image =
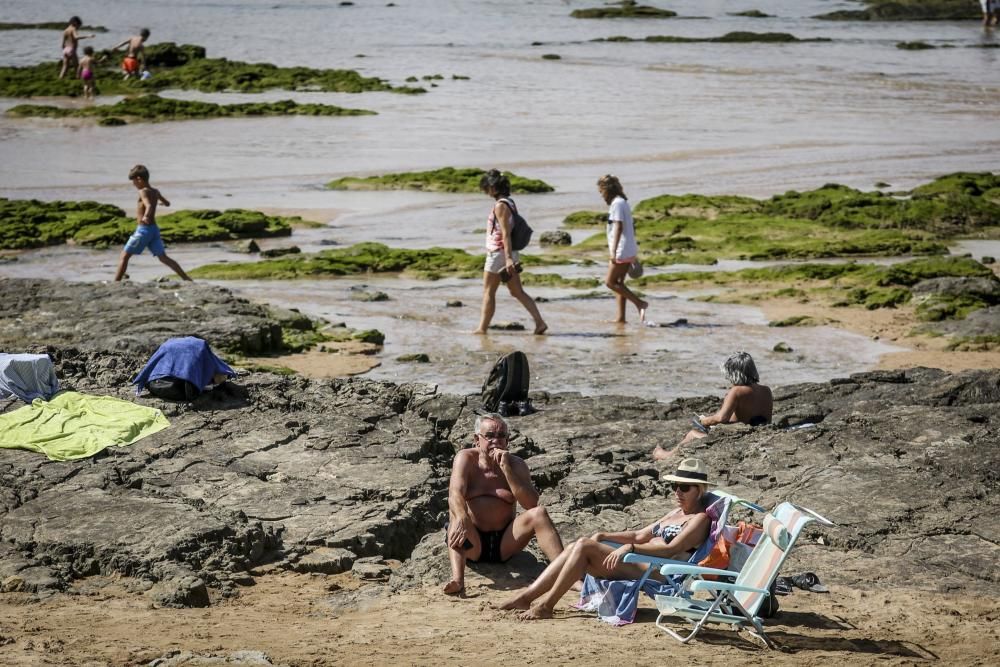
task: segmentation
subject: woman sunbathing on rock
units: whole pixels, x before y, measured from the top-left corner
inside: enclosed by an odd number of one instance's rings
[[[502,605],[501,609],[522,609],[521,619],[528,620],[551,618],[555,606],[564,594],[587,574],[604,579],[639,579],[646,570],[646,566],[621,562],[625,555],[632,552],[659,557],[686,560],[707,538],[711,523],[702,504],[702,499],[709,486],[715,486],[708,479],[707,469],[700,460],[691,458],[681,461],[675,473],[664,477],[664,481],[669,481],[678,507],[665,515],[658,521],[639,530],[610,533],[597,532],[590,538],[580,538],[560,554],[528,588]],[[603,540],[619,543],[617,548],[603,544]],[[652,577],[661,578],[657,572]]]
[[[764,425],[771,422],[773,411],[773,398],[771,389],[767,386],[759,384],[759,375],[751,355],[743,351],[730,355],[721,368],[732,386],[725,397],[719,411],[712,415],[695,417],[695,428],[690,430],[679,444],[669,451],[658,445],[654,448],[652,455],[655,460],[664,460],[674,457],[682,446],[697,439],[706,437],[709,433],[709,427],[729,423],[743,423],[752,426]]]

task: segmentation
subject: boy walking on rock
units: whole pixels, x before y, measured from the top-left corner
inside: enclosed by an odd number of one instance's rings
[[[120,281],[125,275],[130,258],[140,253],[146,248],[164,264],[168,266],[184,280],[190,281],[191,279],[176,261],[166,255],[165,250],[155,218],[157,204],[161,203],[166,206],[170,206],[169,202],[160,192],[149,184],[149,172],[144,165],[136,165],[129,171],[129,178],[139,192],[137,208],[137,228],[127,242],[121,254],[115,281]]]

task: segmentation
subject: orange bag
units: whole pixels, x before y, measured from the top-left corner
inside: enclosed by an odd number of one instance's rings
[[[725,526],[719,538],[706,557],[699,561],[698,566],[720,569],[728,569],[731,558],[731,548],[733,544],[740,543],[750,546],[755,546],[762,533],[762,526],[740,521],[734,526]],[[713,575],[705,575],[706,579],[715,580],[719,578]]]

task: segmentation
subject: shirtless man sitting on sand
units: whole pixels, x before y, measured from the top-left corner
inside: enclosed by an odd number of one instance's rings
[[[654,448],[652,455],[655,460],[666,460],[674,457],[682,446],[697,439],[707,437],[711,426],[729,423],[743,423],[754,427],[770,423],[773,411],[773,398],[771,390],[768,386],[759,384],[759,375],[751,355],[745,352],[739,352],[730,356],[721,368],[732,386],[725,397],[722,406],[714,415],[697,417],[702,428],[691,429],[677,446],[669,451],[658,445]]]
[[[449,490],[449,521],[447,536],[452,577],[443,589],[446,594],[454,595],[463,593],[466,561],[481,562],[505,562],[526,547],[533,536],[537,537],[540,547],[551,562],[563,551],[562,541],[545,508],[538,505],[539,495],[531,480],[528,467],[523,459],[508,452],[509,429],[503,417],[491,414],[477,417],[474,436],[474,447],[465,449],[456,454],[453,464]],[[525,509],[520,515],[516,511],[517,502]]]

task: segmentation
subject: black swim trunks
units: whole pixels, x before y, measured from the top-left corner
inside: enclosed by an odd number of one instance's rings
[[[480,556],[475,562],[482,563],[500,563],[505,562],[501,554],[501,544],[503,536],[510,523],[502,529],[498,531],[482,531],[477,528],[480,538],[482,546]]]
[[[477,528],[477,533],[479,534],[481,545],[480,557],[476,560],[468,559],[472,562],[483,563],[501,563],[507,561],[501,557],[501,545],[503,536],[510,524],[509,522],[503,529],[496,531],[483,531]],[[449,523],[445,523],[445,539],[447,543]],[[466,548],[471,548],[471,542],[469,544]]]

